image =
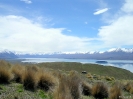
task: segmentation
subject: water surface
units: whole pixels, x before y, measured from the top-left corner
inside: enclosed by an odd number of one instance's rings
[[[86,59],[67,59],[53,58],[26,58],[21,62],[28,62],[35,63],[50,62],[79,62],[85,64],[85,63],[100,64],[106,66],[112,66],[122,68],[130,71],[133,72],[133,61],[131,60],[102,60],[100,61],[105,61],[108,63],[95,63],[100,60]]]

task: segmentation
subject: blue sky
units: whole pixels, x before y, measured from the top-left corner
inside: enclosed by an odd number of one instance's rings
[[[22,52],[78,52],[99,51],[103,51],[107,50],[111,48],[133,48],[133,27],[132,29],[133,21],[133,0],[1,0],[0,3],[0,51],[7,49],[8,50]]]

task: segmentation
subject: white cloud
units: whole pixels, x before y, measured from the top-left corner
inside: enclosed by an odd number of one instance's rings
[[[123,16],[119,18],[109,25],[108,26],[104,26],[99,29],[99,35],[102,40],[108,45],[120,45],[118,46],[125,45],[133,45],[133,30],[132,26],[133,20],[133,16]]]
[[[117,17],[117,18],[114,16],[115,17],[113,21],[108,25],[107,26],[103,26],[99,29],[99,33],[98,34],[102,42],[103,41],[105,45],[105,46],[112,47],[120,47],[125,45],[129,46],[133,45],[133,30],[132,26],[133,22],[133,17],[132,12],[133,10],[131,6],[130,5],[133,5],[133,2],[130,2],[133,0],[125,0],[126,2],[122,7],[120,11],[116,13]],[[129,5],[129,8],[128,7],[127,5]],[[123,11],[126,11],[124,12],[123,14]],[[129,13],[125,13],[126,12],[128,12]],[[113,15],[112,16],[113,18]]]
[[[133,12],[133,0],[125,0],[125,4],[124,5],[121,9],[123,11],[128,13]]]
[[[103,8],[105,9],[101,9],[93,13],[94,15],[98,15],[103,13],[109,10],[107,9],[109,8]]]
[[[31,4],[33,2],[30,0],[21,0],[19,1],[23,1],[28,4]]]
[[[0,16],[0,49],[7,49],[13,51],[33,52],[51,52],[64,51],[62,52],[69,51],[87,51],[91,48],[89,43],[90,39],[86,38],[82,38],[73,36],[68,36],[63,34],[63,30],[65,30],[65,28],[45,28],[40,25],[42,24],[38,24],[24,17],[20,16],[8,15],[10,16]]]

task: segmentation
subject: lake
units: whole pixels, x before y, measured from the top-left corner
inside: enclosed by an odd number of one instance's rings
[[[23,60],[21,61],[24,62],[36,63],[49,62],[79,62],[84,64],[87,63],[98,64],[106,66],[112,66],[122,68],[130,71],[133,72],[133,61],[131,60],[95,60],[91,59],[93,60],[89,59],[68,59],[54,58],[26,58]],[[103,61],[106,61],[104,64]]]

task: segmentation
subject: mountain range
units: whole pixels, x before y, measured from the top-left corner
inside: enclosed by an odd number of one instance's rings
[[[62,52],[46,53],[22,53],[7,51],[8,50],[4,51],[1,51],[0,53],[0,57],[1,59],[10,58],[62,58],[77,59],[91,59],[106,60],[133,60],[133,48],[129,49],[123,48],[114,48],[110,49],[108,51],[100,52],[95,52],[97,51],[91,52],[79,52],[81,53],[76,52],[70,53],[66,52],[68,53]]]

